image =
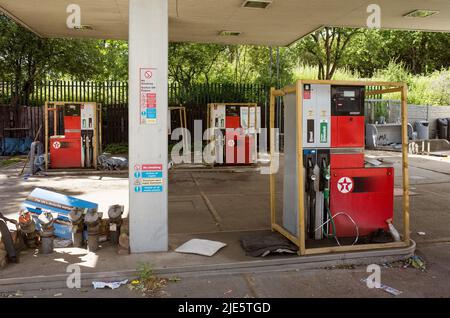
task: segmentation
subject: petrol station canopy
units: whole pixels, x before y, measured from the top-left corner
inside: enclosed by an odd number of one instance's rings
[[[187,42],[286,46],[323,26],[365,27],[368,15],[367,6],[373,3],[381,7],[381,27],[387,29],[416,30],[450,32],[450,0],[444,0],[327,0],[254,0],[247,4],[247,0],[168,0],[169,12],[169,40],[173,42]],[[69,37],[86,38],[120,39],[127,40],[128,34],[129,0],[0,0],[0,9],[15,20],[42,37],[61,38]],[[81,22],[86,28],[76,30],[67,28],[66,21],[68,14],[65,9],[73,2],[81,7]],[[408,14],[417,10],[427,10],[435,14],[425,17],[412,17]]]

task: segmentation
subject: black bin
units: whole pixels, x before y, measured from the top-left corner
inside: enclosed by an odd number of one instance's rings
[[[444,139],[448,140],[449,136],[448,135],[449,131],[448,130],[448,123],[449,123],[448,119],[444,118],[438,118],[437,121],[437,131],[438,139]]]
[[[447,140],[450,141],[450,118],[447,118],[447,124],[448,122],[447,127]]]

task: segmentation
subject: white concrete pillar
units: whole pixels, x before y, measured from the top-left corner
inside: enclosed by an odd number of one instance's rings
[[[168,200],[167,177],[168,145],[167,124],[168,88],[168,9],[167,0],[129,0],[129,183],[129,198],[130,242],[131,252],[168,251]]]

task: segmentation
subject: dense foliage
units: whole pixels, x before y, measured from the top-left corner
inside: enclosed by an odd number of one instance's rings
[[[187,86],[202,83],[259,84],[283,86],[287,85],[297,78],[344,79],[351,78],[371,78],[407,81],[410,86],[410,102],[418,104],[450,104],[450,33],[410,32],[401,31],[353,29],[326,27],[310,35],[288,47],[274,48],[244,45],[229,45],[182,43],[171,43],[169,47],[169,82]],[[24,96],[29,95],[35,82],[45,80],[85,80],[104,81],[109,80],[126,81],[128,71],[128,47],[125,41],[60,39],[41,39],[0,14],[0,81],[9,81],[14,83],[14,91]]]

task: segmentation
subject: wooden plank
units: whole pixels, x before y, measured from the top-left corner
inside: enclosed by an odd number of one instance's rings
[[[401,105],[402,135],[402,167],[403,189],[403,219],[404,235],[403,240],[409,243],[410,237],[410,222],[409,189],[409,185],[408,146],[409,141],[408,138],[408,131],[407,127],[408,121],[407,93],[407,87],[405,83],[402,88],[401,99],[402,105]]]
[[[103,138],[102,133],[103,135],[102,115],[102,104],[98,104],[98,108],[99,122],[99,127],[98,125],[99,132],[98,136],[99,140],[99,153],[102,153],[103,151]]]
[[[49,139],[48,141],[49,136],[48,117],[48,104],[49,103],[45,102],[44,109],[44,115],[45,133],[45,141],[44,139],[45,147],[45,169],[47,172],[48,168],[48,147]]]
[[[99,142],[98,137],[99,139],[98,122],[98,108],[97,103],[94,103],[94,124],[93,143],[94,141],[93,148],[93,156],[92,161],[93,159],[93,165],[96,170],[97,168],[97,164],[98,152]]]
[[[297,88],[294,84],[293,86],[289,86],[282,89],[282,91],[286,94],[295,93],[297,92]]]
[[[285,229],[276,223],[272,225],[274,230],[275,230],[281,234],[292,242],[297,246],[299,246],[299,240],[295,236],[290,233]]]
[[[301,81],[305,84],[320,84],[337,85],[358,86],[374,86],[395,87],[401,87],[405,84],[404,83],[398,82],[394,82],[372,81],[351,81],[329,80],[303,80]]]
[[[285,94],[286,93],[282,90],[274,90],[273,93],[273,95],[277,97],[284,96]]]
[[[367,91],[365,93],[366,96],[370,96],[384,94],[389,93],[400,92],[402,91],[402,87],[396,87],[388,89],[383,89]]]
[[[269,130],[270,138],[270,152],[269,179],[270,201],[270,209],[271,227],[273,231],[275,229],[276,221],[276,176],[273,170],[273,161],[275,158],[275,96],[274,94],[275,88],[271,87],[270,91],[269,112],[270,112],[269,116],[269,120],[270,132]]]
[[[303,136],[302,115],[303,104],[302,95],[303,84],[301,80],[298,80],[296,84],[296,112],[297,116],[296,120],[297,124],[297,142],[296,140],[297,148],[297,163],[296,167],[297,171],[298,203],[297,201],[298,209],[298,217],[297,232],[299,236],[299,249],[300,255],[305,255],[305,242],[306,238],[305,229],[306,225],[305,224],[304,197],[304,189],[303,162],[303,151],[302,140]]]
[[[368,244],[355,245],[335,246],[331,247],[313,248],[308,248],[304,250],[304,255],[308,255],[323,254],[339,252],[348,252],[368,250],[384,249],[395,248],[407,247],[411,244],[408,240],[407,242],[392,242],[388,243]]]

